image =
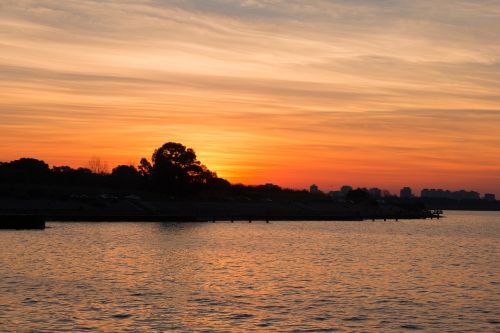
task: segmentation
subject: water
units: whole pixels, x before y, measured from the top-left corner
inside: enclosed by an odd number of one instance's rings
[[[303,222],[186,224],[132,223],[50,223],[45,231],[0,231],[0,332],[100,331],[105,332],[233,331],[340,332],[399,332],[420,330],[426,332],[500,332],[500,262],[499,257],[500,213],[447,212],[447,218],[439,221],[359,222]]]

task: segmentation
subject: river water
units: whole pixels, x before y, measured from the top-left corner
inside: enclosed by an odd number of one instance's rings
[[[140,332],[202,331],[207,332],[253,331],[270,332],[407,332],[419,330],[426,332],[500,332],[500,259],[499,255],[500,213],[482,212],[446,212],[446,219],[390,222],[284,222],[163,224],[157,223],[50,223],[45,231],[0,231],[0,332],[57,332],[61,331]]]

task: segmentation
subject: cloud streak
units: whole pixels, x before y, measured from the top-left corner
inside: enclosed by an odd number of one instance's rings
[[[233,181],[260,182],[274,181],[286,186],[302,187],[312,182],[334,187],[348,181],[355,185],[379,185],[394,189],[405,183],[417,187],[436,185],[475,188],[485,191],[500,191],[499,141],[494,134],[500,127],[500,3],[496,1],[353,1],[299,0],[109,1],[4,0],[0,5],[0,152],[3,160],[31,154],[58,164],[67,159],[78,166],[97,153],[115,163],[126,163],[150,151],[164,141],[177,140],[194,147],[208,165]]]

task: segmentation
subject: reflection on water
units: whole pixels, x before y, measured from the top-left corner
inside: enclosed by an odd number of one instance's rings
[[[428,332],[496,332],[500,331],[499,262],[500,213],[448,213],[448,218],[440,221],[360,222],[304,222],[187,224],[169,225],[154,223],[49,223],[46,231],[0,231],[0,330],[4,332],[105,331],[204,331],[395,332],[421,330]]]

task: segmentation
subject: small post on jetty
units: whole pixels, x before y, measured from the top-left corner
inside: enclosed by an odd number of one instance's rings
[[[438,209],[436,209],[431,212],[431,218],[432,220],[435,216],[438,220],[440,219],[442,214],[443,214],[443,211]]]

